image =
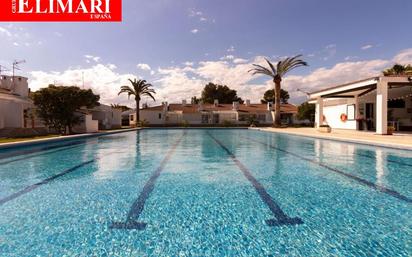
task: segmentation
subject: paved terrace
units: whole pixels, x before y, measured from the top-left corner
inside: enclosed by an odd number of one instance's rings
[[[354,131],[350,130],[333,129],[331,133],[322,133],[313,128],[250,128],[253,129],[270,132],[290,134],[302,136],[341,141],[346,142],[357,143],[380,146],[402,149],[412,150],[412,133],[394,133],[394,135],[379,135],[373,132]]]

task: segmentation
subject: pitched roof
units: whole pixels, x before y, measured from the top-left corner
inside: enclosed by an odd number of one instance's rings
[[[188,104],[184,105],[180,104],[169,104],[168,110],[172,112],[195,113],[199,112],[199,104]],[[238,112],[243,113],[264,113],[268,112],[266,104],[251,104],[248,106],[244,104],[239,104]],[[233,104],[219,104],[216,106],[213,104],[202,104],[202,110],[207,112],[208,111],[233,111]],[[297,106],[290,104],[281,104],[281,113],[297,113]],[[142,110],[155,111],[162,111],[164,106],[160,105],[158,106],[149,107]]]

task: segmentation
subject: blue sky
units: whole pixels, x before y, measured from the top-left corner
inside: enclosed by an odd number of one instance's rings
[[[299,88],[310,90],[373,75],[394,62],[412,62],[412,38],[409,19],[412,1],[403,0],[383,1],[377,0],[347,1],[315,0],[307,1],[285,0],[123,0],[123,23],[0,23],[0,49],[6,50],[0,54],[0,64],[9,67],[13,59],[24,59],[28,62],[23,65],[21,74],[30,77],[30,85],[34,90],[54,81],[61,84],[79,84],[83,72],[85,79],[85,85],[100,93],[104,102],[128,103],[126,98],[116,96],[116,92],[121,85],[127,83],[126,78],[133,76],[145,78],[154,84],[158,92],[158,101],[166,100],[170,102],[200,94],[201,87],[208,81],[223,83],[238,90],[241,97],[258,101],[261,94],[272,85],[266,78],[252,78],[247,72],[253,62],[262,63],[264,55],[274,61],[285,56],[300,54],[311,66],[294,71],[284,82],[284,87],[292,93],[292,102],[298,103],[304,100],[304,96],[295,91]]]

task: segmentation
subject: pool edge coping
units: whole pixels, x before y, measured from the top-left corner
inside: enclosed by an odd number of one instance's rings
[[[291,135],[301,137],[312,138],[326,140],[355,144],[359,144],[363,145],[388,148],[398,150],[405,150],[412,151],[412,146],[397,144],[384,143],[369,141],[370,140],[354,139],[344,138],[328,137],[320,135],[309,135],[301,133],[298,133],[290,131],[280,131],[278,130],[274,131],[269,129],[271,128],[248,128],[251,130],[266,132],[271,133],[277,133]]]
[[[39,145],[43,144],[61,142],[71,140],[87,138],[96,137],[115,134],[136,131],[143,129],[141,128],[132,128],[128,129],[123,129],[93,133],[89,133],[74,135],[65,136],[61,136],[50,138],[38,139],[18,142],[6,143],[1,143],[0,146],[0,150],[15,148],[22,147]]]

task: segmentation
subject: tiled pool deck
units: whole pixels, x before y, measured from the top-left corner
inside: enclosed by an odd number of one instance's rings
[[[141,129],[142,128],[131,128],[129,129],[122,129],[106,131],[102,131],[97,133],[89,133],[73,135],[65,136],[54,137],[50,138],[36,139],[24,141],[7,143],[0,143],[0,149],[29,146],[34,145],[48,143],[63,141],[68,140],[78,139],[90,137],[94,137],[98,136],[114,134],[126,132],[133,131]]]
[[[355,131],[347,130],[333,129],[331,133],[322,133],[313,128],[250,128],[252,129],[270,132],[290,134],[294,135],[317,138],[334,140],[353,143],[358,143],[371,145],[388,147],[400,149],[405,149],[412,150],[412,134],[402,133],[394,133],[394,135],[379,135],[372,132]]]

